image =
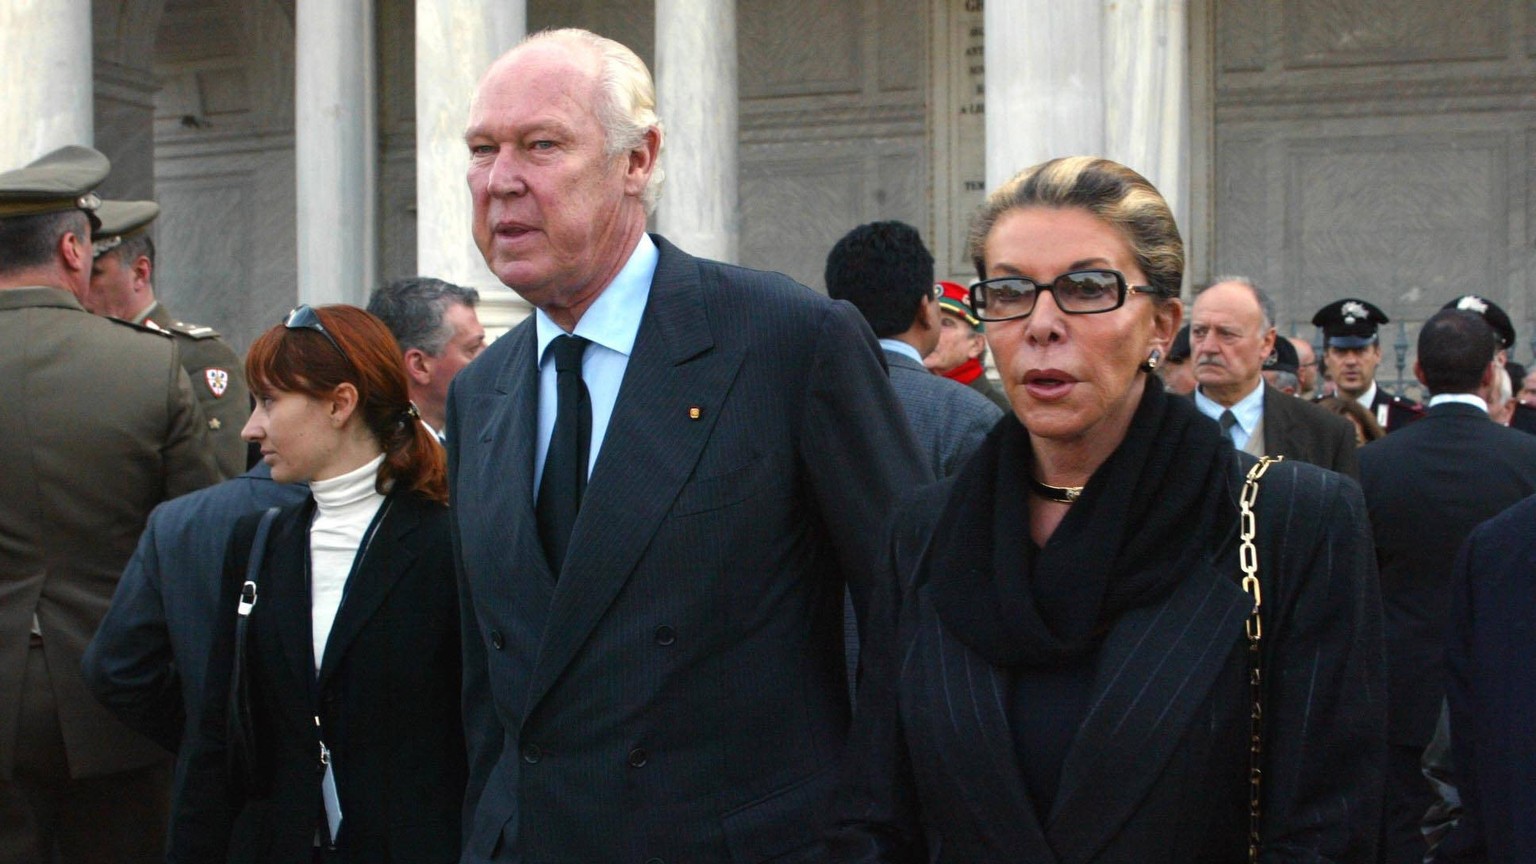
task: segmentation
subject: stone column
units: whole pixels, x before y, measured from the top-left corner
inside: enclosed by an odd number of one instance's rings
[[[302,302],[364,304],[377,276],[377,161],[375,28],[372,0],[298,0],[295,12],[295,129],[297,210],[296,214],[298,298]]]
[[[730,262],[736,261],[740,228],[737,163],[738,143],[738,110],[736,17],[734,0],[656,0],[656,69],[659,113],[663,121],[666,143],[662,161],[667,181],[655,216],[658,231],[684,250],[698,256]]]
[[[1185,239],[1189,241],[1190,82],[1187,58],[1188,0],[1118,0],[1105,5],[1106,68],[1105,119],[1105,154],[1146,176],[1159,190],[1171,206]]]
[[[1189,79],[1185,48],[1188,23],[1188,0],[1127,0],[1063,3],[1058,0],[988,0],[985,7],[987,154],[987,184],[989,191],[1020,170],[1050,158],[1074,155],[1104,155],[1142,173],[1162,192],[1183,225],[1188,203]]]
[[[417,248],[418,273],[482,291],[481,320],[489,327],[506,327],[527,315],[528,306],[490,272],[472,237],[472,202],[466,179],[467,155],[464,137],[470,103],[479,80],[491,63],[523,37],[526,27],[526,4],[520,0],[415,0],[415,76]]]
[[[1054,157],[1102,153],[1104,149],[1104,15],[1099,2],[1061,2],[1057,0],[985,0],[985,46],[986,184],[989,192],[1024,168]]]
[[[55,2],[51,0],[10,0],[0,4],[0,81],[4,81],[5,98],[0,103],[0,172],[17,168],[46,153],[68,144],[90,145],[94,142],[91,4],[87,2]]]

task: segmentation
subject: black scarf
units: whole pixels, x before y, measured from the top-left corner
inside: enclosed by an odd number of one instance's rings
[[[998,666],[1057,666],[1088,654],[1122,613],[1157,601],[1169,594],[1196,561],[1212,553],[1220,537],[1236,528],[1237,512],[1227,483],[1233,462],[1230,441],[1188,400],[1166,395],[1158,378],[1150,375],[1124,441],[1098,469],[1042,549],[1030,540],[1027,482],[1034,458],[1027,431],[1012,414],[997,426],[961,472],[939,519],[918,580],[930,584],[938,616],[958,639]]]

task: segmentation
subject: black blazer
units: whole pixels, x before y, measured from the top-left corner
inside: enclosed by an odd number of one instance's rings
[[[1422,748],[1433,736],[1444,692],[1440,676],[1449,610],[1451,569],[1458,549],[1474,527],[1536,491],[1536,437],[1500,426],[1474,406],[1450,403],[1429,408],[1422,419],[1360,449],[1361,477],[1374,533],[1382,584],[1389,677],[1389,741]]]
[[[532,318],[499,339],[453,382],[448,413],[450,480],[465,606],[465,702],[471,758],[465,861],[789,861],[815,858],[850,714],[842,645],[844,583],[861,605],[872,590],[891,504],[928,475],[883,367],[879,346],[858,312],[785,278],[694,258],[656,237],[660,257],[639,331],[558,581],[548,570],[537,535],[531,488],[539,387]]]
[[[901,599],[899,637],[872,633],[849,756],[850,771],[832,860],[868,862],[1061,862],[1065,864],[1229,864],[1246,854],[1249,700],[1246,618],[1252,605],[1240,588],[1236,524],[1223,537],[1191,539],[1211,549],[1208,561],[1162,602],[1127,613],[1114,624],[1099,652],[1088,712],[1066,755],[1053,809],[1041,825],[1019,770],[1007,710],[1007,671],[991,665],[948,631],[936,613],[927,586],[908,579]],[[1301,463],[1283,461],[1264,475],[1256,509],[1264,614],[1263,671],[1267,684],[1263,741],[1264,862],[1374,862],[1382,779],[1384,704],[1379,599],[1360,492],[1353,480]],[[932,538],[933,518],[956,485],[951,480],[924,491],[898,523],[893,558],[899,573],[912,575]],[[1234,454],[1242,465],[1232,489],[1234,504],[1251,456]]]
[[[1466,811],[1439,846],[1434,861],[1448,864],[1513,864],[1530,861],[1536,843],[1536,731],[1536,665],[1531,664],[1532,622],[1536,620],[1536,500],[1536,496],[1522,501],[1471,532],[1454,565],[1447,658],[1449,708],[1457,782]]]
[[[305,579],[313,499],[283,509],[273,526],[257,604],[250,617],[247,651],[258,748],[256,786],[246,794],[232,788],[225,767],[224,734],[237,598],[259,513],[238,522],[228,556],[216,634],[208,661],[207,696],[177,810],[170,860],[180,862],[232,861],[283,864],[309,861],[322,806],[317,715],[333,760],[343,816],[338,845],[351,862],[449,862],[457,860],[460,844],[460,808],[467,769],[460,710],[459,618],[446,508],[401,491],[386,498],[373,539],[349,581],[326,646],[318,677],[314,670],[310,596]]]

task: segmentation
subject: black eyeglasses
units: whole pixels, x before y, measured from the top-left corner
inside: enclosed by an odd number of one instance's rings
[[[1087,269],[1073,271],[1060,275],[1048,285],[1020,276],[999,277],[980,281],[970,287],[971,298],[976,317],[983,321],[1004,321],[1024,318],[1031,314],[1042,291],[1051,291],[1058,309],[1067,314],[1092,314],[1108,312],[1120,308],[1130,293],[1143,293],[1163,296],[1165,292],[1151,286],[1129,286],[1121,272],[1107,269]]]
[[[306,329],[318,332],[337,350],[344,360],[351,364],[350,356],[324,326],[316,311],[310,306],[306,304],[301,304],[290,311],[283,322],[285,327],[289,329]]]

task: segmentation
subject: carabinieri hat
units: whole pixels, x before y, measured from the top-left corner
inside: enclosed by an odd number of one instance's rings
[[[1369,302],[1355,298],[1345,298],[1329,304],[1318,311],[1312,319],[1312,324],[1323,329],[1325,347],[1362,348],[1376,343],[1378,338],[1377,330],[1379,325],[1389,323],[1389,319],[1384,312]]]
[[[152,201],[124,201],[106,200],[101,202],[96,214],[101,224],[93,233],[94,257],[98,257],[118,247],[125,241],[145,231],[160,212],[159,205]]]
[[[1490,300],[1475,294],[1466,294],[1445,304],[1442,309],[1455,309],[1474,312],[1482,316],[1494,331],[1502,348],[1507,349],[1515,345],[1516,335],[1511,320],[1505,311]]]
[[[0,173],[0,218],[37,215],[76,209],[85,212],[91,219],[93,230],[100,224],[94,213],[102,201],[93,191],[106,177],[110,170],[110,162],[103,154],[89,147],[71,145],[60,148],[18,169]]]

